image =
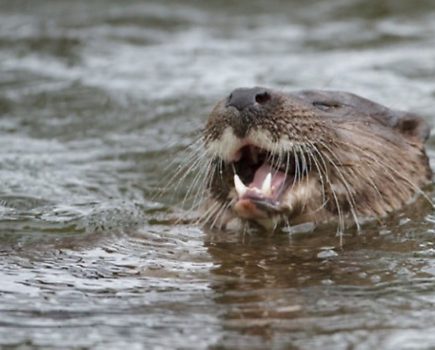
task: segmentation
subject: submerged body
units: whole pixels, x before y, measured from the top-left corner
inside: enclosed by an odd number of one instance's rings
[[[342,228],[350,219],[358,225],[363,219],[384,216],[411,201],[423,186],[431,182],[432,174],[424,146],[431,130],[423,119],[415,114],[393,110],[353,94],[343,92],[312,90],[286,94],[266,88],[254,87],[233,90],[232,94],[215,105],[202,135],[207,157],[207,180],[204,184],[207,195],[203,208],[203,216],[208,224],[222,229],[236,227],[241,223],[253,223],[271,229],[284,225],[292,225],[308,222],[321,223],[336,219]]]

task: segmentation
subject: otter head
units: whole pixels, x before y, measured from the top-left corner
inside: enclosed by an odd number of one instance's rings
[[[208,159],[206,188],[208,193],[204,216],[209,223],[215,226],[223,227],[237,220],[256,223],[267,228],[274,228],[280,225],[291,225],[307,222],[322,222],[337,218],[342,226],[348,218],[357,223],[363,218],[385,215],[409,202],[431,178],[431,172],[423,145],[429,134],[430,129],[423,119],[413,114],[392,110],[363,98],[349,93],[332,91],[305,91],[287,94],[265,88],[237,88],[226,98],[217,103],[210,115],[203,134],[203,141]]]

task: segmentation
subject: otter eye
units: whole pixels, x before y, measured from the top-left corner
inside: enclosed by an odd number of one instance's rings
[[[319,109],[325,111],[329,111],[340,107],[340,105],[338,102],[334,101],[314,101],[312,105]]]

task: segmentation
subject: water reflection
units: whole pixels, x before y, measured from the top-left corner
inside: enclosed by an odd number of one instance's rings
[[[374,327],[389,328],[395,323],[410,322],[400,310],[410,303],[409,299],[400,297],[423,289],[433,291],[435,287],[433,270],[434,262],[421,258],[421,254],[433,254],[432,232],[421,233],[423,226],[409,227],[402,234],[374,227],[358,234],[354,232],[345,234],[341,245],[339,237],[330,230],[294,236],[283,234],[272,236],[254,236],[238,234],[209,233],[205,242],[214,263],[212,288],[215,292],[214,302],[219,305],[220,315],[225,329],[261,338],[261,344],[306,344],[311,341],[313,346],[321,346],[326,334],[337,334],[334,344],[349,343],[349,333],[362,332],[373,332]],[[423,307],[426,303],[413,300],[413,307]],[[380,334],[375,333],[364,341],[369,343]],[[385,319],[387,314],[396,314],[395,320]],[[336,318],[338,313],[344,318]],[[352,317],[351,322],[345,315]]]

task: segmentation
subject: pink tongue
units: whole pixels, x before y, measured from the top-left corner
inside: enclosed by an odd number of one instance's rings
[[[256,170],[253,181],[249,184],[249,188],[253,188],[255,187],[261,189],[263,182],[266,177],[270,172],[272,175],[272,197],[274,197],[281,186],[284,182],[286,178],[285,173],[272,168],[269,164],[264,163]]]

